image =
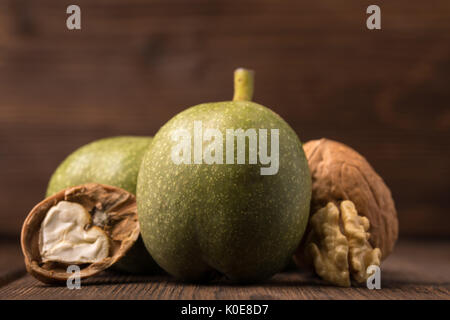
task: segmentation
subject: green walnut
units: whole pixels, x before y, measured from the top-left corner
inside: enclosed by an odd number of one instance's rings
[[[268,278],[282,269],[290,260],[304,233],[308,218],[311,194],[311,178],[306,158],[299,138],[289,125],[279,116],[268,108],[251,101],[253,90],[253,72],[239,68],[235,73],[235,93],[233,101],[200,104],[178,114],[162,127],[153,139],[151,151],[145,154],[138,177],[137,192],[138,217],[145,246],[159,265],[169,273],[182,280],[197,281],[208,279],[210,275],[218,272],[236,282],[254,282]]]
[[[47,197],[52,195],[65,188],[92,182],[119,187],[135,194],[138,171],[143,157],[150,145],[152,137],[120,136],[101,139],[83,146],[72,153],[62,162],[53,174],[50,180],[46,193]],[[146,250],[140,238],[136,243],[127,253],[122,259],[117,262],[114,266],[118,270],[132,273],[151,272],[158,270],[156,264]]]

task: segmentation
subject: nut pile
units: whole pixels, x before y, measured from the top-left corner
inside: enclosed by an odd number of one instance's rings
[[[299,267],[307,266],[328,283],[344,287],[365,282],[370,275],[367,271],[369,266],[378,266],[393,250],[398,234],[397,214],[390,190],[364,157],[344,144],[326,139],[314,140],[302,145],[295,131],[280,117],[268,108],[251,101],[253,93],[253,71],[238,68],[235,73],[235,97],[232,101],[205,103],[186,109],[167,122],[154,137],[115,137],[98,140],[78,149],[66,158],[52,175],[47,192],[48,197],[33,208],[22,226],[21,243],[28,273],[45,283],[64,282],[72,276],[67,267],[74,265],[79,267],[82,280],[113,266],[119,270],[132,273],[159,272],[157,264],[166,272],[182,280],[201,281],[219,273],[233,281],[246,283],[264,280],[279,272],[293,257]],[[206,146],[205,151],[193,152],[195,162],[191,162],[191,131],[195,137],[193,145]],[[256,128],[266,134],[270,128],[270,158],[268,154],[267,136],[251,138]],[[218,158],[203,165],[202,158],[208,152]],[[273,161],[276,171],[268,175],[263,173]],[[222,131],[226,133],[226,155],[225,163]],[[251,159],[250,150],[259,155],[260,163]],[[186,133],[177,143],[174,135],[181,132]],[[248,163],[245,162],[247,133],[248,132]],[[186,161],[173,160],[181,153]]]

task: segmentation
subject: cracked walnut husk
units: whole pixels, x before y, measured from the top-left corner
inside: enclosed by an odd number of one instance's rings
[[[22,227],[21,244],[27,270],[32,276],[45,283],[56,283],[65,281],[73,274],[66,272],[68,265],[76,265],[80,267],[80,279],[86,278],[94,275],[108,268],[122,258],[137,240],[140,231],[137,216],[136,202],[134,195],[120,188],[104,185],[91,183],[65,189],[47,198],[35,206],[28,215]]]

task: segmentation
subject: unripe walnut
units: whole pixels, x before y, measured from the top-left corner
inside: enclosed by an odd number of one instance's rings
[[[364,157],[351,148],[341,143],[323,138],[324,139],[309,141],[303,145],[308,161],[312,178],[312,194],[311,211],[313,215],[321,209],[332,203],[338,206],[345,200],[350,200],[354,205],[358,215],[367,218],[369,224],[368,229],[368,242],[374,248],[379,248],[381,252],[381,259],[385,259],[392,251],[398,236],[398,221],[395,206],[389,189],[381,178],[374,170]],[[294,257],[298,265],[304,264],[305,257],[309,254],[304,250],[311,244],[307,243],[311,237],[306,236]],[[307,232],[312,233],[312,227],[311,222]]]

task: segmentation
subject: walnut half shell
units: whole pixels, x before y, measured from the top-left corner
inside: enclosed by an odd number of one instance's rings
[[[136,201],[134,195],[120,188],[98,184],[91,183],[63,190],[37,204],[31,211],[23,224],[21,236],[21,244],[27,270],[32,276],[45,283],[56,283],[65,281],[73,274],[66,271],[68,266],[74,264],[80,266],[80,279],[92,276],[106,269],[122,258],[137,240],[140,232],[137,216]]]

